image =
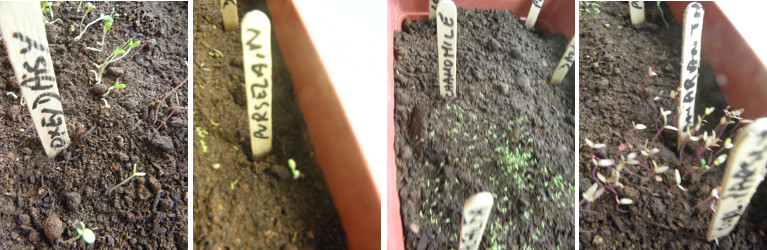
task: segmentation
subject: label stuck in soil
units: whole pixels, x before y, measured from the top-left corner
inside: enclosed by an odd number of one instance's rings
[[[270,153],[272,146],[272,83],[270,83],[272,79],[271,32],[270,22],[266,14],[258,10],[251,10],[244,16],[241,29],[241,38],[243,49],[243,61],[246,89],[251,148],[253,157],[258,158],[262,157]]]
[[[704,11],[700,3],[692,2],[686,8],[684,14],[684,28],[682,42],[682,68],[680,84],[680,112],[678,124],[678,148],[688,137],[690,128],[694,123],[694,113],[695,99],[697,88],[698,71],[700,63],[702,25],[703,21]]]
[[[440,0],[429,0],[429,21],[434,20],[435,16],[436,18],[437,6]]]
[[[630,1],[630,14],[631,20],[633,25],[637,25],[645,22],[645,15],[644,2],[640,1]]]
[[[221,10],[222,15],[224,24],[224,28],[226,31],[237,30],[239,25],[238,15],[237,8],[237,0],[220,0]]]
[[[738,132],[736,141],[728,159],[722,183],[723,190],[718,201],[715,213],[709,225],[707,237],[709,241],[725,236],[735,227],[757,189],[767,173],[765,166],[767,162],[767,118],[761,118]]]
[[[442,97],[449,98],[456,97],[456,92],[457,84],[456,79],[457,37],[458,29],[457,12],[455,4],[449,0],[441,0],[437,7],[437,30],[439,74],[439,79],[440,93]]]
[[[54,69],[39,4],[35,2],[0,2],[0,28],[14,72],[21,88],[21,94],[25,101],[47,156],[51,159],[67,147],[70,141],[55,77]]]
[[[463,216],[461,228],[460,250],[474,250],[478,249],[490,214],[492,210],[494,200],[490,192],[480,192],[468,198],[465,203],[463,209]]]
[[[574,65],[575,55],[575,47],[574,42],[578,39],[576,33],[570,41],[565,52],[557,65],[555,70],[551,78],[550,84],[560,85],[562,81],[571,67]]]
[[[525,26],[528,30],[531,30],[534,26],[539,14],[543,4],[544,0],[533,0],[532,5],[526,19]]]

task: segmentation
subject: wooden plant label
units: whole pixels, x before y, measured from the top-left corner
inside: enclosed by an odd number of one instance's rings
[[[58,153],[67,148],[70,142],[54,71],[52,60],[50,54],[40,6],[38,2],[0,2],[0,28],[14,72],[21,88],[21,95],[25,100],[46,154],[49,159],[55,157]]]
[[[440,1],[441,0],[428,0],[429,2],[429,21],[434,20],[435,16],[436,18],[437,6]]]
[[[452,98],[456,96],[456,90],[457,86],[456,77],[457,39],[458,29],[457,12],[455,4],[449,0],[441,0],[437,7],[437,15],[438,19],[437,29],[439,76],[440,93],[443,98]]]
[[[723,190],[718,201],[715,213],[710,223],[707,238],[710,241],[726,235],[736,226],[742,214],[748,205],[757,188],[767,173],[765,166],[767,162],[767,118],[760,118],[737,133],[737,138],[728,158],[722,184]]]
[[[478,249],[490,214],[492,210],[494,200],[490,192],[480,192],[468,198],[465,203],[463,209],[463,215],[459,250],[474,250]]]
[[[543,4],[544,0],[533,0],[533,2],[530,10],[527,16],[527,18],[525,24],[526,29],[531,30],[534,26],[539,14]]]
[[[694,124],[694,109],[697,85],[698,71],[700,63],[702,26],[704,11],[700,3],[694,2],[687,5],[684,14],[684,21],[682,57],[682,68],[680,84],[681,86],[680,97],[680,114],[678,124],[678,147],[680,147],[689,136],[690,127]]]
[[[553,74],[550,80],[550,84],[559,85],[562,81],[571,67],[574,65],[575,55],[575,46],[574,42],[578,39],[576,33],[569,43],[565,52],[557,65]]]
[[[645,15],[644,2],[642,1],[630,1],[630,14],[631,20],[633,25],[637,25],[645,22]]]
[[[241,39],[243,47],[243,60],[249,122],[251,148],[253,157],[257,159],[269,154],[272,148],[272,86],[271,82],[272,78],[271,34],[270,20],[264,13],[258,10],[252,10],[245,14],[242,24],[241,31]]]
[[[237,6],[237,0],[220,0],[221,10],[222,15],[224,24],[224,29],[227,31],[237,30],[239,25]]]

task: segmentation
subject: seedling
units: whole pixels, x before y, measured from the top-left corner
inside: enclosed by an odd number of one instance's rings
[[[583,211],[588,212],[593,214],[597,214],[597,213],[590,210],[589,209],[590,205],[598,198],[604,193],[605,189],[600,187],[598,183],[593,183],[582,195],[583,199],[580,201],[579,206],[586,202],[585,209],[581,209],[581,211]]]
[[[90,50],[94,50],[100,52],[103,50],[105,43],[105,39],[106,35],[111,28],[113,24],[114,20],[114,9],[112,13],[112,14],[104,17],[104,24],[103,29],[102,38],[101,42],[97,42],[98,45],[100,45],[100,48],[96,49],[97,48],[87,48]]]
[[[44,15],[46,13],[50,13],[51,19],[54,21],[48,22],[48,21],[43,14],[43,19],[45,24],[52,24],[56,22],[57,21],[62,21],[58,18],[54,20],[54,17],[52,8],[52,4],[48,1],[40,1],[41,11]]]
[[[291,171],[293,174],[293,176],[294,180],[295,180],[299,178],[301,174],[299,170],[297,169],[296,168],[296,164],[294,160],[293,159],[289,159],[288,161],[288,165],[291,170]]]
[[[676,184],[671,187],[667,190],[667,194],[670,194],[673,189],[677,187],[681,190],[685,192],[687,192],[687,190],[682,186],[681,185],[681,177],[679,172],[678,169],[675,169],[674,171]]]
[[[239,180],[235,180],[235,181],[230,183],[230,190],[234,191],[233,190],[235,189],[236,185],[237,184]]]
[[[113,21],[113,19],[116,15],[114,12],[114,8],[112,8],[112,12],[108,15],[101,14],[100,17],[94,20],[89,23],[83,28],[81,30],[80,34],[76,37],[73,39],[76,41],[82,38],[82,36],[87,30],[90,26],[102,20],[106,21],[108,19]],[[86,16],[88,11],[90,11],[92,4],[87,7],[89,8],[86,12]],[[86,18],[84,14],[83,19]],[[111,22],[110,24],[110,29],[111,27]]]
[[[105,60],[102,64],[93,64],[98,68],[98,72],[93,70],[91,70],[95,77],[96,83],[100,83],[102,79],[103,74],[108,65],[117,61],[121,59],[125,56],[134,48],[140,45],[141,41],[133,41],[133,39],[130,39],[124,43],[116,48]]]
[[[95,7],[91,2],[87,2],[86,5],[86,9],[84,14],[79,25],[80,28],[81,26],[81,30],[79,31],[83,32],[83,28],[82,30],[83,25],[82,24],[84,20],[87,16],[90,11],[94,9],[95,9]],[[79,3],[77,11],[78,13],[80,12],[80,8],[83,2],[80,2],[80,5]]]
[[[137,172],[137,167],[136,169],[137,164],[134,163],[132,173],[129,177],[120,183],[111,188],[109,191],[110,192],[117,188],[118,187],[126,183],[132,179],[134,177],[142,177],[146,175],[146,173],[144,172]]]
[[[69,243],[81,238],[82,238],[85,243],[90,244],[94,243],[96,238],[95,234],[91,229],[87,228],[86,227],[84,223],[80,221],[78,221],[77,223],[76,221],[75,231],[77,232],[77,236],[74,237],[70,239],[61,241],[63,243]]]
[[[719,195],[718,195],[723,189],[720,185],[719,187],[712,189],[709,197],[698,203],[698,204],[688,210],[695,210],[695,209],[700,207],[713,199],[718,200],[719,200]],[[716,201],[715,201],[711,203],[709,211],[714,212],[715,210]]]
[[[112,87],[111,85],[108,89],[102,96],[107,96],[113,88],[114,89],[121,89],[126,88],[126,85],[121,83],[118,82],[120,81],[116,81],[115,84],[114,83]]]

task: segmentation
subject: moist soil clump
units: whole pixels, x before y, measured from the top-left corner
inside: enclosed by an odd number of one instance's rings
[[[458,9],[457,99],[444,99],[439,96],[436,23],[406,20],[401,31],[394,34],[395,122],[395,144],[398,187],[406,249],[446,249],[458,247],[463,203],[470,196],[482,191],[492,192],[495,201],[482,242],[482,248],[499,247],[513,249],[532,247],[546,249],[573,248],[574,237],[573,198],[574,186],[573,165],[574,159],[574,95],[572,70],[562,85],[549,85],[548,79],[565,50],[568,42],[564,36],[526,30],[518,17],[507,11],[474,10]]]
[[[657,131],[655,123],[660,116],[660,105],[667,110],[676,110],[675,99],[669,102],[670,92],[679,86],[681,63],[681,29],[665,4],[661,5],[662,11],[655,5],[646,5],[647,23],[636,27],[631,26],[628,2],[600,2],[599,6],[581,1],[580,8],[592,10],[580,12],[580,128],[579,161],[580,193],[585,192],[596,180],[590,147],[583,140],[607,144],[605,149],[594,150],[594,155],[600,159],[611,158],[617,153],[619,145],[623,145],[622,155],[639,151],[632,142],[635,138],[638,142],[652,141]],[[660,166],[669,166],[670,170],[652,177],[651,172],[640,167],[626,167],[637,171],[632,174],[624,171],[620,179],[623,188],[615,187],[614,191],[608,190],[587,207],[583,202],[580,207],[580,244],[582,248],[710,249],[717,248],[716,244],[699,238],[705,236],[711,216],[705,209],[690,210],[698,203],[708,197],[712,189],[720,185],[725,165],[716,166],[701,176],[686,173],[692,162],[696,162],[696,156],[687,151],[683,154],[684,166],[680,162],[675,137],[663,133],[652,146],[661,150],[652,158]],[[758,227],[766,218],[757,211],[764,211],[767,185],[761,185],[750,207],[732,232],[718,241],[722,249],[765,248],[765,240]],[[701,116],[706,107],[714,107],[715,111],[707,117],[702,131],[711,131],[723,115],[723,110],[727,105],[715,82],[713,70],[704,61],[699,72],[695,112]],[[681,185],[689,191],[684,192],[677,188],[666,191],[676,184],[673,169],[678,169],[683,177]],[[633,199],[633,204],[616,207],[616,197]],[[646,125],[647,129],[631,133],[633,123]],[[601,167],[597,172],[611,177],[609,168]],[[658,75],[648,79],[648,66]],[[647,81],[643,101],[642,86]],[[676,111],[668,117],[670,123]]]
[[[0,249],[57,248],[85,247],[82,239],[71,243],[58,243],[56,239],[68,239],[76,236],[75,222],[82,221],[95,232],[96,239],[92,246],[99,249],[158,248],[187,248],[187,172],[188,168],[187,133],[187,84],[183,83],[187,75],[187,2],[98,2],[85,19],[87,23],[115,9],[116,17],[111,31],[107,33],[103,52],[88,50],[102,40],[103,21],[92,25],[80,41],[75,41],[85,6],[77,13],[78,2],[53,2],[54,17],[62,20],[45,26],[62,105],[71,142],[67,149],[50,161],[46,156],[26,106],[21,106],[19,100],[4,93],[9,92],[19,95],[19,89],[4,44],[0,43],[0,88],[3,92],[0,102],[0,212]],[[92,94],[94,63],[100,64],[118,46],[130,38],[141,41],[142,45],[108,68],[101,83],[110,86],[117,81],[126,85],[125,89],[114,89],[104,98],[110,105],[106,108],[101,95]],[[110,188],[130,176],[134,165],[147,176],[135,178],[111,192]],[[159,138],[164,145],[155,144]],[[44,16],[51,22],[49,13]]]
[[[335,249],[346,249],[346,239],[320,169],[317,164],[305,123],[297,103],[290,75],[281,58],[277,42],[272,32],[273,80],[273,152],[262,159],[254,161],[250,154],[249,133],[240,31],[224,32],[218,1],[194,1],[195,66],[196,74],[194,85],[195,110],[194,119],[194,165],[194,199],[195,247],[206,249],[232,248],[267,249],[302,249],[306,248]],[[252,9],[258,9],[269,15],[265,1],[252,2],[240,2],[238,6],[239,18]],[[294,159],[302,176],[295,181],[287,163],[288,159]]]

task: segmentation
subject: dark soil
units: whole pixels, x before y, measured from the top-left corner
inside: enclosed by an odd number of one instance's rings
[[[82,220],[98,237],[92,247],[99,249],[158,248],[187,248],[187,100],[187,85],[182,83],[187,75],[187,2],[98,2],[86,19],[86,23],[114,8],[119,14],[106,38],[107,44],[103,52],[89,51],[85,46],[96,47],[101,38],[103,22],[92,26],[82,40],[75,42],[82,13],[76,13],[76,2],[56,3],[52,6],[56,17],[63,21],[45,26],[71,142],[67,150],[54,159],[47,159],[26,107],[4,92],[20,93],[3,44],[0,50],[0,88],[3,92],[0,102],[0,217],[0,249],[62,248],[84,247],[84,241],[61,244],[45,236],[69,238],[76,235],[73,224]],[[105,74],[103,82],[111,86],[117,79],[128,86],[124,89],[114,90],[106,97],[112,108],[105,108],[100,98],[89,91],[94,76],[89,71],[95,68],[91,63],[101,63],[112,50],[129,38],[140,40],[145,46],[112,65]],[[108,189],[130,176],[134,164],[148,175],[132,180],[108,194]],[[162,126],[162,119],[173,111],[175,107],[179,107]],[[170,98],[160,101],[166,93],[172,93]]]
[[[458,247],[463,203],[468,197],[480,191],[488,191],[494,194],[495,202],[482,243],[483,249],[495,246],[512,249],[531,247],[546,249],[573,249],[574,235],[573,200],[574,184],[573,166],[574,158],[574,87],[572,70],[561,86],[549,85],[548,79],[567,46],[567,40],[564,36],[526,30],[518,17],[507,11],[471,10],[459,9],[457,99],[446,100],[439,97],[436,30],[435,22],[405,22],[401,31],[394,34],[395,114],[395,147],[398,170],[397,181],[407,249],[446,249]]]
[[[596,181],[592,174],[593,167],[589,146],[583,141],[587,138],[595,143],[606,143],[606,150],[595,150],[595,155],[600,158],[614,155],[622,143],[625,147],[622,155],[640,151],[633,145],[630,133],[632,122],[647,125],[648,129],[633,134],[638,142],[651,141],[657,130],[653,124],[660,115],[657,103],[652,100],[657,96],[666,110],[675,110],[676,104],[672,101],[671,109],[667,105],[670,91],[679,87],[680,57],[682,31],[666,6],[662,4],[665,17],[670,26],[665,25],[659,10],[654,4],[645,4],[648,23],[635,28],[631,25],[627,2],[600,2],[599,11],[594,11],[595,6],[581,1],[580,6],[589,10],[580,12],[580,141],[579,147],[580,193],[584,192]],[[697,238],[705,236],[712,215],[701,210],[690,211],[696,204],[709,196],[711,190],[721,184],[724,166],[717,167],[698,177],[691,175],[682,178],[682,184],[689,192],[673,189],[668,195],[667,190],[675,184],[673,170],[678,169],[683,176],[695,160],[694,154],[684,152],[685,166],[681,166],[675,138],[660,136],[654,145],[661,151],[651,158],[659,165],[668,165],[670,170],[659,175],[660,182],[651,177],[644,181],[651,173],[639,166],[623,172],[620,180],[624,188],[614,187],[615,192],[608,190],[587,209],[583,203],[580,212],[580,244],[581,248],[620,249],[713,249],[717,244]],[[764,235],[759,236],[757,227],[766,217],[758,211],[766,209],[765,195],[767,185],[762,185],[751,206],[733,232],[718,241],[723,249],[752,249],[765,247]],[[711,68],[704,63],[700,70],[695,112],[700,115],[706,107],[715,107],[716,111],[708,117],[704,131],[710,131],[723,115],[722,110],[727,105],[715,82]],[[648,75],[649,66],[659,75],[650,78],[645,91],[645,101],[641,99],[642,86]],[[616,197],[633,199],[635,204],[616,208]],[[600,168],[599,173],[609,177],[609,168]],[[707,57],[704,50],[703,61]]]
[[[320,170],[317,165],[307,130],[297,103],[290,75],[282,61],[277,42],[272,32],[273,80],[273,121],[274,137],[272,153],[263,159],[253,161],[250,157],[250,151],[242,56],[242,48],[239,31],[224,32],[222,18],[218,7],[219,1],[194,1],[195,50],[194,119],[195,132],[194,153],[194,240],[195,246],[204,249],[293,249],[302,248],[337,249],[346,248],[346,239]],[[263,1],[243,2],[238,3],[240,20],[247,11],[257,8],[269,14]],[[294,181],[286,162],[290,158],[294,159],[303,176]],[[224,54],[220,57],[209,56],[210,52]],[[202,140],[207,148],[203,153]]]

